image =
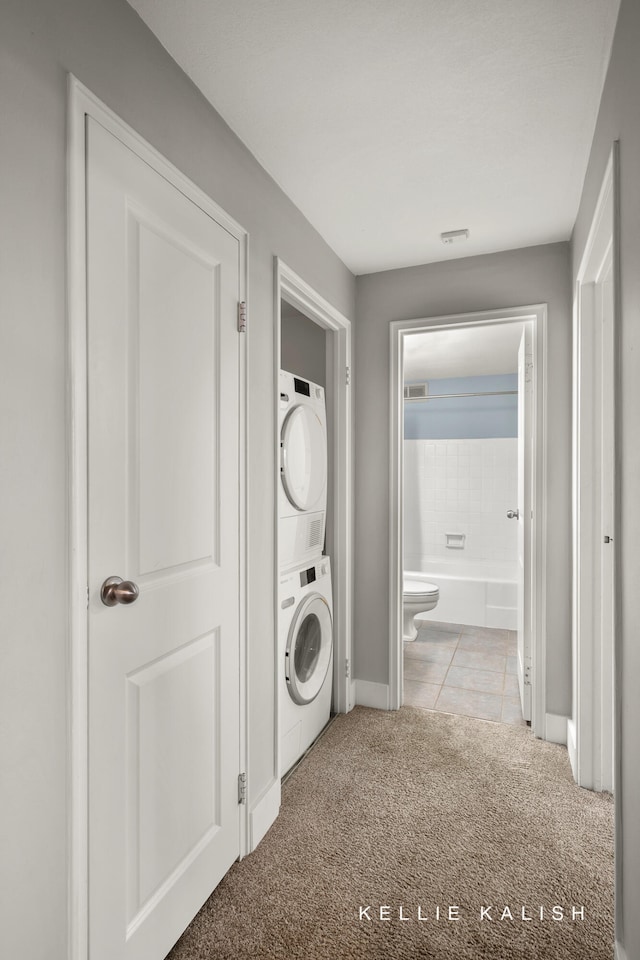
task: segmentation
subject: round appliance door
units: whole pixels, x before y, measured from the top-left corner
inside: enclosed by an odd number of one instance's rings
[[[325,599],[318,594],[312,594],[305,598],[296,611],[289,633],[285,659],[285,670],[288,691],[295,703],[303,705],[312,702],[321,691],[327,675],[331,658],[332,644],[332,621],[330,609]]]
[[[307,511],[315,505],[322,493],[326,484],[327,458],[325,431],[319,417],[309,405],[301,404],[291,410],[284,421],[281,434],[282,452],[282,465],[281,476],[285,492],[291,504],[299,511]]]

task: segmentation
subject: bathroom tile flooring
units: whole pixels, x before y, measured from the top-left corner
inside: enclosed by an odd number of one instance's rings
[[[516,635],[514,631],[430,621],[419,630],[416,641],[404,643],[404,704],[425,709],[457,714],[516,725],[526,725],[521,712],[516,671]]]

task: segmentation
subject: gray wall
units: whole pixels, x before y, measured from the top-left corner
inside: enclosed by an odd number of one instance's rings
[[[2,706],[2,798],[0,954],[32,960],[61,960],[66,956],[67,798],[67,441],[65,402],[66,352],[65,255],[66,237],[66,82],[70,70],[244,226],[250,232],[249,317],[249,481],[250,803],[254,803],[273,775],[274,549],[273,257],[275,253],[348,317],[354,317],[354,278],[209,105],[124,0],[3,0],[0,10],[1,248],[1,310],[0,391],[2,468],[0,489],[2,650],[0,702]]]
[[[327,335],[326,331],[291,305],[282,300],[281,311],[281,369],[302,377],[326,388],[326,369]]]
[[[547,712],[569,716],[571,705],[571,315],[569,244],[560,243],[367,275],[357,278],[357,317],[355,328],[356,381],[355,492],[356,531],[355,536],[355,677],[382,683],[388,683],[389,565],[388,535],[389,513],[389,325],[390,321],[477,311],[544,302],[548,303],[548,510],[547,619],[548,652],[547,669]]]
[[[620,139],[620,260],[621,284],[619,342],[620,373],[618,384],[620,450],[618,454],[619,512],[622,522],[618,534],[617,561],[621,597],[617,631],[618,719],[620,730],[618,754],[623,773],[616,786],[617,846],[617,932],[629,960],[640,957],[640,822],[640,750],[637,739],[640,728],[640,699],[637,692],[640,675],[640,605],[638,545],[640,522],[640,317],[640,100],[637,93],[640,89],[640,4],[635,0],[622,0],[620,12],[580,207],[572,241],[573,273],[576,277],[613,140]]]

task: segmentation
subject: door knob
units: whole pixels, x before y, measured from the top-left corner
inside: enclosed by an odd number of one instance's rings
[[[506,514],[507,518],[512,519],[518,519],[519,517],[519,509],[514,510],[510,509],[511,510],[508,510]]]
[[[108,606],[114,606],[118,604],[131,604],[139,597],[139,588],[133,581],[124,581],[118,577],[108,577],[101,586],[100,596],[103,603]]]

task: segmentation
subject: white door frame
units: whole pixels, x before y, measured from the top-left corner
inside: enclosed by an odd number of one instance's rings
[[[576,280],[574,306],[573,365],[573,672],[573,714],[568,723],[568,746],[574,778],[579,785],[596,790],[612,790],[615,729],[615,633],[616,603],[614,598],[612,636],[604,632],[598,615],[601,590],[599,558],[604,534],[609,535],[615,595],[620,529],[616,492],[617,465],[620,447],[617,441],[616,391],[613,387],[613,410],[606,412],[599,381],[606,377],[611,388],[618,382],[617,336],[619,295],[617,246],[619,145],[616,140],[610,154]],[[606,419],[613,422],[613,529],[603,529],[600,508],[603,495],[600,450],[593,447],[595,434],[607,429]],[[613,320],[609,354],[603,351],[598,322],[600,316],[596,299],[598,284],[605,275],[611,276],[613,287]]]
[[[67,178],[68,230],[67,234],[68,368],[67,376],[69,563],[69,694],[68,729],[69,773],[68,788],[69,884],[69,955],[72,960],[86,960],[88,949],[88,673],[87,652],[88,626],[87,614],[88,582],[87,546],[88,540],[87,511],[87,394],[86,225],[86,190],[85,117],[93,118],[228,231],[239,243],[239,299],[246,301],[248,236],[245,230],[73,76],[69,74],[68,91]],[[248,770],[247,636],[246,631],[247,570],[246,481],[246,337],[239,337],[240,425],[239,555],[240,559],[240,742],[239,770]],[[247,803],[240,818],[240,856],[248,853],[249,831],[249,809]]]
[[[389,673],[390,709],[398,709],[402,702],[402,608],[403,540],[402,522],[403,466],[402,445],[403,435],[403,364],[404,340],[407,335],[423,331],[479,326],[508,322],[531,321],[533,326],[534,384],[534,420],[532,517],[531,524],[533,567],[531,573],[532,595],[532,731],[537,737],[546,738],[546,472],[547,362],[547,304],[538,304],[479,312],[392,322],[390,326],[390,411],[390,572]]]
[[[285,300],[318,325],[333,334],[327,352],[327,375],[326,395],[328,411],[334,425],[333,446],[333,554],[331,558],[333,589],[334,662],[333,709],[337,714],[351,711],[355,701],[350,665],[352,661],[353,486],[352,449],[351,353],[351,323],[297,274],[280,259],[275,257],[275,305],[274,385],[279,383],[281,351],[281,299]],[[276,388],[274,401],[275,497],[275,559],[274,608],[276,612],[276,638],[278,634],[278,584],[279,562],[278,498],[280,479],[279,395]],[[275,677],[276,703],[279,711],[279,662],[276,657]],[[279,765],[280,744],[278,734],[276,751]]]

